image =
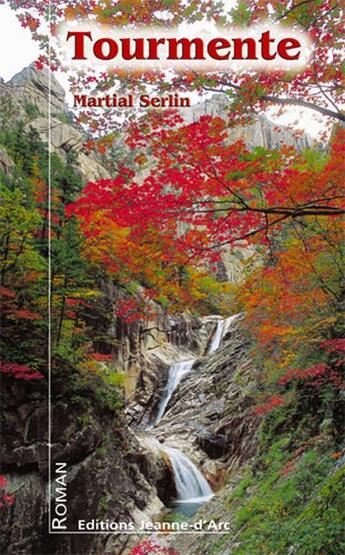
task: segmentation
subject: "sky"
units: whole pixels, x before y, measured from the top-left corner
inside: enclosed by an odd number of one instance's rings
[[[31,38],[31,32],[27,29],[22,28],[14,12],[8,6],[0,5],[0,50],[1,54],[0,65],[0,76],[6,81],[27,66],[39,56],[39,47]]]
[[[6,81],[10,80],[14,75],[32,63],[39,55],[39,48],[37,43],[32,40],[30,30],[22,28],[18,21],[14,12],[6,5],[0,5],[0,52],[2,53],[0,63],[0,76]],[[267,112],[268,117],[278,124],[285,125],[291,125],[296,128],[305,130],[312,136],[317,137],[324,127],[322,116],[319,115],[310,110],[291,107],[281,117],[276,115],[277,109],[271,107]],[[68,82],[65,76],[59,75],[55,75],[68,94]],[[71,95],[67,95],[67,100],[72,101]]]

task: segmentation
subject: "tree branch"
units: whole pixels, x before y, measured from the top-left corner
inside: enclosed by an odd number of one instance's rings
[[[264,95],[260,97],[262,100],[284,105],[293,105],[311,109],[325,115],[339,120],[345,122],[345,114],[341,112],[337,112],[321,106],[315,104],[311,102],[300,99],[288,98],[275,97],[270,95]]]
[[[338,112],[322,106],[317,105],[311,102],[305,100],[293,98],[289,98],[277,97],[270,95],[262,95],[257,98],[260,100],[270,102],[277,104],[286,105],[292,105],[310,109],[318,112],[326,116],[334,118],[340,121],[345,122],[345,114],[342,112]],[[226,84],[223,82],[219,81],[219,84],[224,87],[225,86],[229,87],[241,92],[241,87],[230,82]],[[222,89],[218,89],[214,87],[209,87],[205,86],[204,89],[208,91],[227,95],[226,91]]]
[[[289,9],[280,16],[275,19],[275,21],[278,21],[284,18],[288,15],[293,11],[301,7],[301,6],[315,2],[315,0],[304,0],[298,4],[295,4]]]

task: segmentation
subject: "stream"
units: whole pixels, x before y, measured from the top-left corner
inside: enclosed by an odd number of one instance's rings
[[[154,450],[160,451],[168,456],[170,460],[177,493],[177,497],[172,506],[176,512],[181,513],[188,517],[193,515],[201,505],[208,501],[213,495],[212,490],[206,479],[194,463],[184,454],[178,449],[159,442],[156,438],[151,435],[155,431],[154,429],[165,414],[172,396],[182,380],[192,369],[196,359],[185,360],[173,362],[170,367],[167,383],[164,389],[160,402],[156,416],[146,429],[151,434],[147,439]],[[206,356],[209,356],[219,348],[223,337],[232,322],[239,315],[235,315],[225,319],[218,320],[209,345]]]

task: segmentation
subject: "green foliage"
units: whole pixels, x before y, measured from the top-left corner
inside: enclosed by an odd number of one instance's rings
[[[85,385],[90,390],[89,395],[91,394],[94,398],[98,406],[111,411],[115,411],[123,407],[123,400],[120,388],[119,388],[116,377],[111,383],[109,379],[103,376],[102,373],[95,374],[91,372],[85,372],[80,377],[81,384]]]
[[[123,375],[113,370],[108,369],[103,364],[81,357],[80,358],[78,365],[67,360],[64,360],[56,356],[53,360],[53,389],[52,396],[56,404],[62,400],[70,406],[78,413],[78,424],[81,429],[93,424],[95,409],[104,417],[107,412],[113,415],[123,407]]]
[[[341,480],[344,476],[344,469],[337,469],[332,453],[327,444],[320,442],[319,446],[306,450],[300,449],[291,453],[291,435],[286,435],[271,445],[268,451],[261,459],[260,469],[245,477],[228,500],[231,506],[235,500],[240,500],[240,505],[236,515],[236,524],[239,531],[239,545],[233,552],[237,555],[247,555],[251,553],[260,553],[260,555],[282,555],[294,547],[298,555],[334,555],[344,551],[344,543],[341,508]]]
[[[26,102],[24,108],[29,120],[32,120],[36,118],[40,115],[40,111],[39,111],[38,107],[30,102]]]
[[[42,216],[35,202],[33,185],[29,177],[35,163],[33,158],[32,143],[35,149],[35,136],[30,132],[26,134],[20,123],[12,130],[3,126],[0,131],[0,145],[12,155],[16,163],[12,176],[0,174],[0,284],[4,292],[2,296],[2,349],[1,358],[6,361],[27,364],[34,370],[44,370],[46,359],[46,340],[47,332],[44,317],[46,310],[46,286],[47,264],[37,240],[37,235],[42,224]]]
[[[109,495],[105,495],[100,498],[98,506],[99,514],[102,515],[106,515],[108,510],[109,504],[111,500],[111,496]],[[104,452],[103,450],[101,453],[100,453],[100,449],[102,449],[104,448],[101,448],[97,449],[98,454],[102,454],[103,456]]]
[[[177,511],[172,511],[174,510],[170,511],[166,515],[165,513],[163,521],[166,522],[172,523],[177,522],[185,522],[186,518],[183,514]]]
[[[38,159],[42,170],[45,161],[45,166],[48,166],[47,156],[47,148],[40,139],[37,131],[31,127],[27,131],[23,121],[20,121],[9,127],[3,127],[0,131],[0,144],[6,147],[6,149],[9,155],[15,162],[20,176],[23,177],[31,176],[36,162]]]
[[[4,289],[2,329],[3,342],[2,357],[5,361],[26,364],[37,370],[45,371],[47,356],[47,279],[48,197],[48,149],[34,129],[28,128],[23,121],[5,121],[5,114],[9,115],[12,106],[9,98],[0,109],[0,145],[14,161],[13,175],[0,174],[0,284]],[[102,330],[104,317],[102,305],[96,299],[101,296],[99,282],[102,278],[99,272],[94,272],[83,256],[83,244],[75,219],[66,217],[65,208],[81,190],[82,186],[74,151],[69,151],[64,160],[54,153],[50,156],[51,196],[51,283],[52,319],[51,324],[53,357],[62,364],[78,364],[85,357],[86,347]],[[27,104],[27,113],[34,117],[34,107]],[[115,399],[109,398],[109,404],[115,403]]]
[[[243,1],[239,1],[236,6],[230,12],[232,19],[234,24],[238,26],[244,26],[248,25],[249,21],[251,20],[252,14],[249,6],[247,2]]]
[[[236,499],[243,499],[247,493],[247,489],[254,484],[255,484],[255,480],[251,473],[247,472],[246,476],[244,476],[237,487],[233,492],[229,498],[228,501],[229,505],[230,504]]]
[[[69,125],[73,124],[73,115],[69,112],[70,113],[63,112],[65,113],[60,113],[56,114],[56,118],[60,121],[65,124],[69,124]]]
[[[3,179],[0,175],[0,196],[1,200],[0,213],[0,233],[2,240],[2,265],[1,269],[3,283],[7,274],[15,265],[22,275],[24,270],[43,270],[45,265],[43,259],[35,249],[33,242],[33,232],[37,227],[41,220],[38,211],[26,206],[25,193],[16,187],[14,190],[9,189],[5,184]]]

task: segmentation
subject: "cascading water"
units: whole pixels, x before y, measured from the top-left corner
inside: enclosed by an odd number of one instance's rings
[[[178,496],[177,500],[181,502],[187,501],[190,502],[211,497],[213,493],[207,481],[192,461],[191,461],[182,453],[178,449],[166,446],[162,446],[164,451],[167,453],[171,461],[175,479],[175,483]]]
[[[163,452],[168,456],[171,463],[177,494],[176,504],[179,506],[179,511],[183,513],[187,516],[191,516],[199,507],[213,496],[212,490],[206,479],[191,460],[179,450],[174,447],[170,447],[163,444],[153,437],[147,437],[146,441],[150,444],[152,448]],[[168,404],[174,392],[185,375],[192,370],[195,359],[190,359],[173,363],[170,368],[169,372],[168,381],[164,390],[155,420],[147,429],[151,429],[157,424],[165,413]],[[208,350],[208,355],[212,353],[218,349],[221,343],[223,335],[227,332],[233,320],[237,318],[239,313],[224,320],[219,319]]]
[[[213,495],[212,489],[205,478],[193,462],[189,458],[176,448],[164,445],[154,438],[149,438],[148,441],[154,449],[161,451],[167,455],[171,463],[177,494],[176,504],[180,506],[180,511],[188,516],[193,514],[201,505],[210,499]]]
[[[207,353],[208,355],[216,351],[220,346],[222,339],[224,335],[227,331],[234,320],[240,316],[240,313],[231,316],[225,319],[219,320],[217,322],[216,328],[210,343],[210,345]]]
[[[158,423],[164,414],[167,406],[175,390],[184,376],[191,370],[194,363],[196,359],[191,359],[173,363],[170,368],[169,373],[168,381],[164,390],[158,410],[157,414],[151,427]]]
[[[218,320],[217,322],[216,329],[211,340],[207,355],[212,353],[218,349],[220,345],[223,333],[224,328],[225,320]]]

